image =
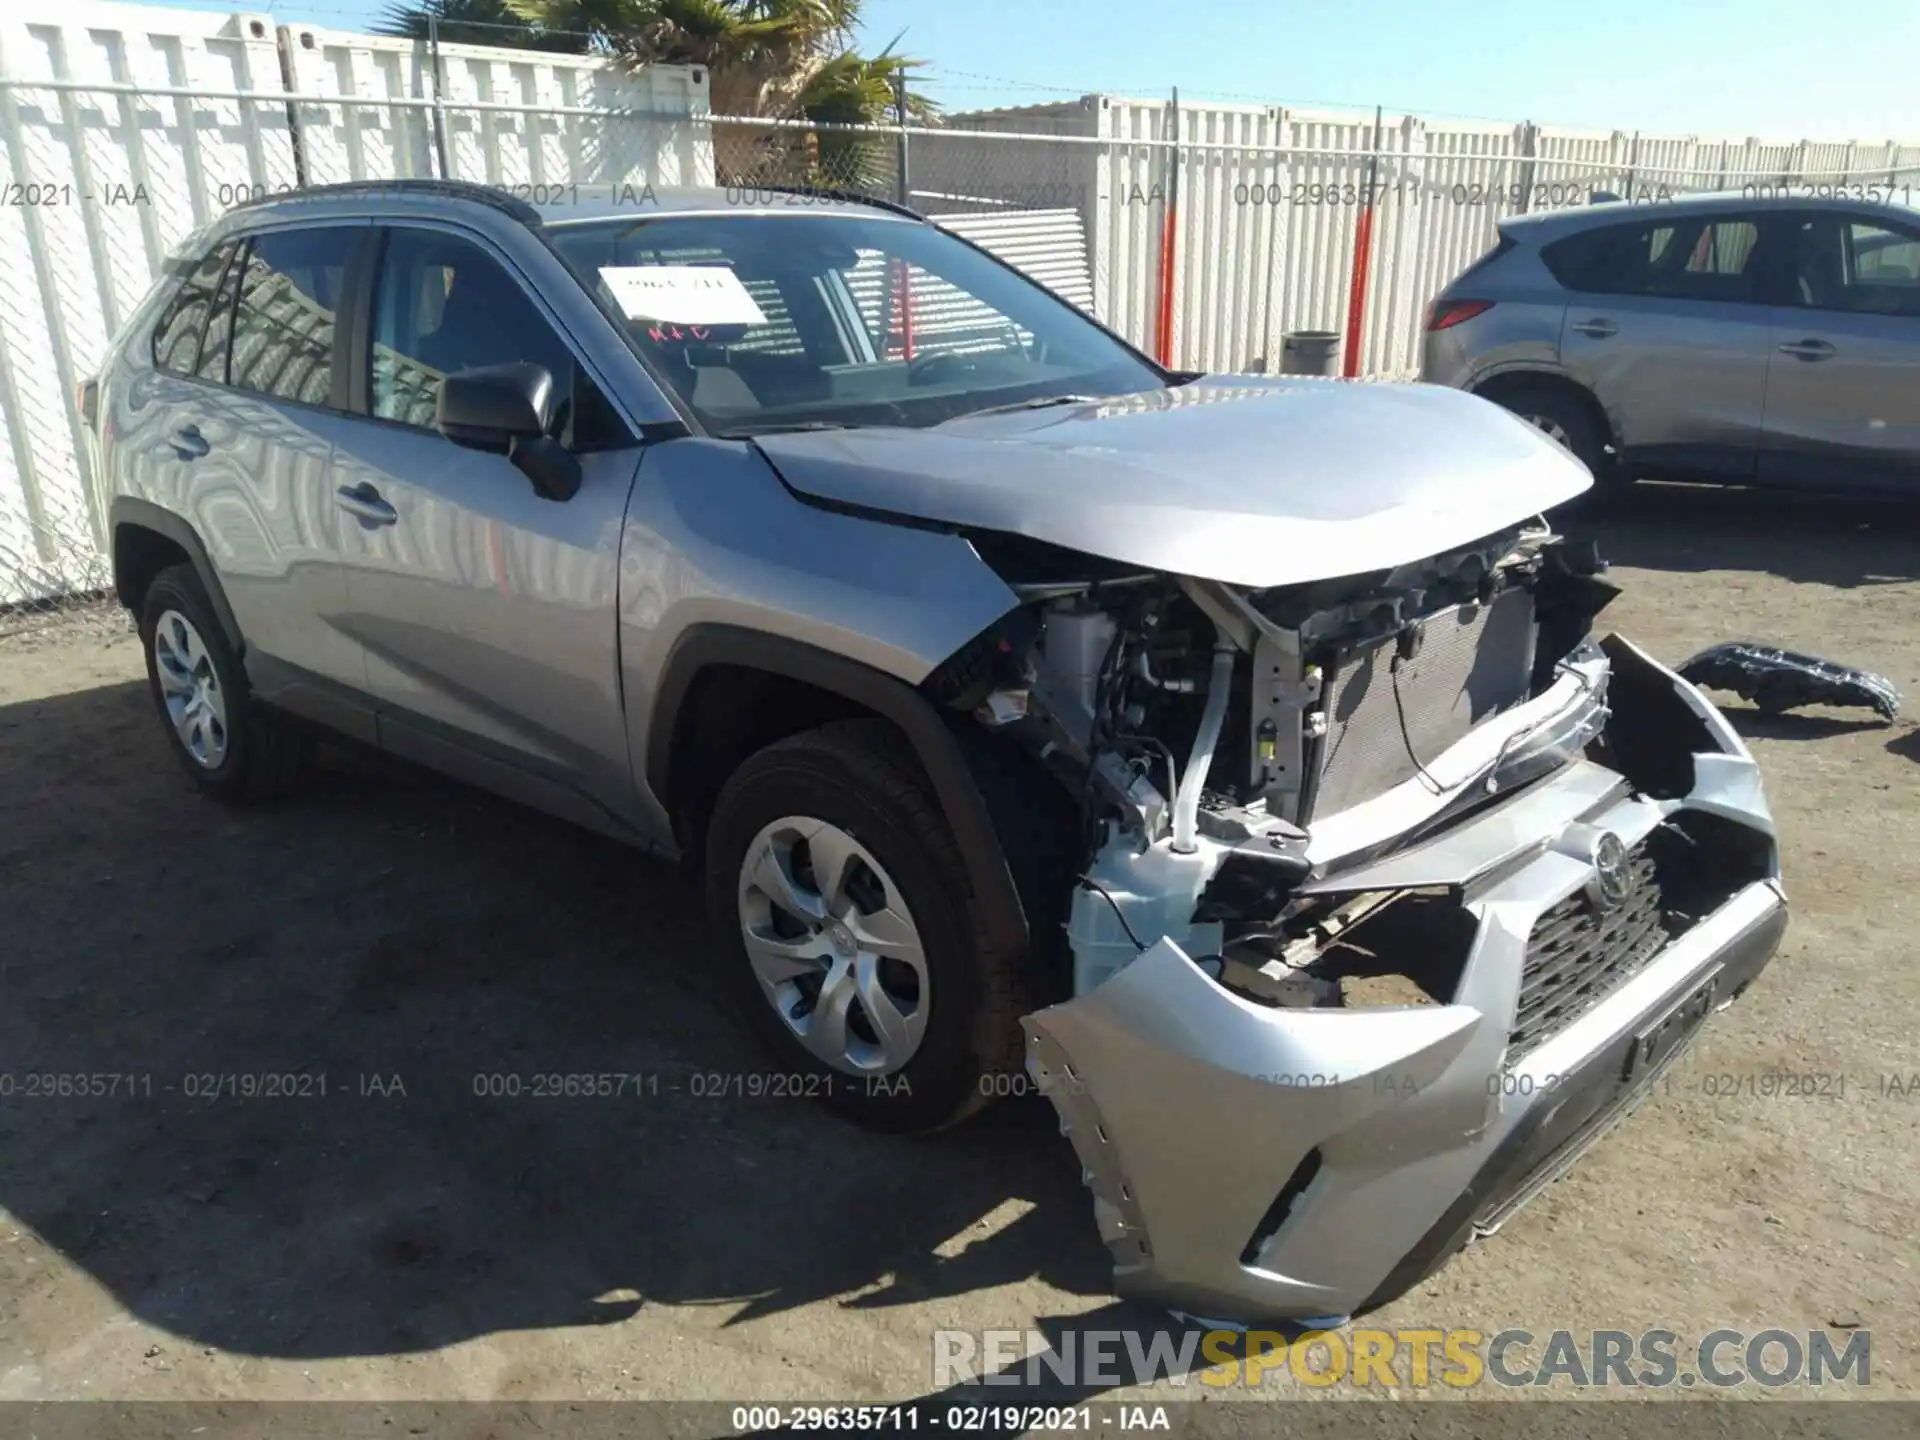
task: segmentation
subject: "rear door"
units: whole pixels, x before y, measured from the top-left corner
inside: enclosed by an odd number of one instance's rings
[[[366,677],[358,646],[342,629],[348,599],[341,564],[342,518],[330,502],[332,435],[345,402],[336,313],[357,248],[371,230],[349,223],[276,229],[231,242],[201,265],[160,317],[152,342],[156,382],[129,407],[152,410],[138,422],[139,461],[153,478],[156,502],[188,519],[208,549],[245,640],[248,676],[259,694],[370,739],[372,722],[359,704]]]
[[[632,796],[617,665],[616,604],[620,526],[640,455],[638,440],[609,405],[557,324],[504,254],[472,232],[421,221],[384,227],[372,273],[366,342],[357,346],[355,391],[364,412],[340,434],[334,457],[335,501],[350,527],[346,549],[353,632],[363,647],[383,746],[583,823],[602,824]],[[443,378],[462,369],[529,360],[547,366],[566,402],[555,431],[579,459],[584,474],[578,492],[564,503],[542,498],[505,455],[455,445],[433,427]]]
[[[1567,308],[1561,336],[1561,364],[1601,399],[1629,468],[1732,480],[1751,479],[1758,453],[1771,348],[1769,307],[1779,229],[1763,213],[1680,215],[1653,207],[1643,219],[1574,236],[1549,246],[1544,257],[1574,293]]]
[[[1792,282],[1784,302],[1770,312],[1775,354],[1769,374],[1760,480],[1776,484],[1920,491],[1920,227],[1874,215],[1818,211],[1794,218]]]

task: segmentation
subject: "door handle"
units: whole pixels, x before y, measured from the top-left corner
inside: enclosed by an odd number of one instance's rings
[[[168,443],[180,459],[190,461],[204,456],[209,453],[210,447],[196,424],[190,424],[175,432]]]
[[[386,526],[397,523],[397,513],[393,507],[381,498],[376,488],[368,482],[353,486],[339,488],[336,492],[336,505],[369,524]]]
[[[1595,317],[1587,320],[1574,322],[1571,328],[1581,335],[1596,339],[1610,338],[1618,332],[1618,323],[1604,317]]]
[[[1776,347],[1780,353],[1791,355],[1802,360],[1812,362],[1824,360],[1832,357],[1836,353],[1833,344],[1814,338],[1808,338],[1797,341],[1782,343]]]

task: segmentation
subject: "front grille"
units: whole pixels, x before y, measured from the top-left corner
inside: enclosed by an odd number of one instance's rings
[[[1335,668],[1326,693],[1327,733],[1321,744],[1319,768],[1311,803],[1311,816],[1335,815],[1406,781],[1485,719],[1526,699],[1533,666],[1534,619],[1531,593],[1515,586],[1485,604],[1467,602],[1421,619],[1419,650],[1395,669],[1396,637],[1388,636],[1351,655]]]
[[[1643,842],[1629,854],[1630,884],[1625,898],[1613,908],[1602,909],[1582,890],[1551,906],[1536,922],[1529,937],[1516,1016],[1509,1038],[1509,1065],[1570,1024],[1643,967],[1668,942],[1662,888],[1651,847]]]

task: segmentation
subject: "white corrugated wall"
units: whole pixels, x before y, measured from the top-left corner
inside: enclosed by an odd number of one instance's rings
[[[104,513],[72,397],[113,331],[145,295],[167,249],[183,234],[225,208],[251,184],[292,185],[296,175],[285,103],[43,88],[34,81],[83,81],[112,86],[221,92],[279,91],[277,36],[269,18],[114,5],[65,7],[42,20],[0,19],[0,73],[15,82],[0,90],[0,253],[0,604],[104,584]]]
[[[104,506],[72,397],[118,326],[147,293],[168,250],[192,229],[249,197],[336,181],[437,175],[432,80],[423,43],[303,27],[280,27],[265,13],[224,14],[135,5],[87,4],[48,8],[45,19],[0,14],[0,280],[0,606],[104,586]],[[511,185],[712,184],[713,161],[704,71],[673,66],[625,77],[598,60],[523,51],[443,46],[443,126],[452,174]],[[392,104],[325,103],[346,96]]]

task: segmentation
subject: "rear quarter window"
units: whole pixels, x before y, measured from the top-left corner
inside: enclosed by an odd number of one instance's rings
[[[213,248],[188,269],[173,297],[163,306],[151,336],[151,356],[157,369],[191,375],[197,369],[202,338],[213,310],[215,297],[223,274],[238,245],[231,243]]]
[[[1541,249],[1542,262],[1557,281],[1569,290],[1590,291],[1603,288],[1600,280],[1605,271],[1609,251],[1618,249],[1627,227],[1610,227],[1575,234],[1550,243]]]

